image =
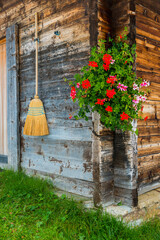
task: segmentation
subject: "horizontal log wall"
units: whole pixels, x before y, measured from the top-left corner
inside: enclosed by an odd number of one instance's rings
[[[112,19],[111,10],[112,3],[111,0],[98,0],[98,39],[103,39],[107,40],[108,36],[109,33],[110,35],[111,29],[111,23]]]
[[[5,36],[6,27],[16,23],[19,25],[19,41],[20,63],[19,80],[20,78],[20,111],[21,133],[21,166],[28,171],[36,174],[47,175],[51,177],[56,185],[65,190],[87,196],[92,196],[94,187],[93,182],[92,159],[92,126],[91,115],[88,123],[82,120],[78,121],[69,119],[69,114],[77,109],[76,104],[73,105],[70,99],[70,88],[63,78],[73,79],[74,74],[78,72],[83,65],[87,64],[90,52],[90,44],[91,40],[90,35],[90,23],[92,11],[92,1],[74,0],[65,1],[56,0],[52,1],[40,0],[29,0],[19,1],[13,0],[11,1],[3,1],[0,12],[0,39]],[[50,135],[45,137],[28,137],[23,135],[23,129],[27,113],[29,103],[35,92],[35,53],[34,32],[34,13],[39,12],[39,24],[38,29],[40,42],[39,45],[39,98],[43,101],[49,127]],[[55,35],[54,31],[60,31],[60,36]]]
[[[157,0],[150,0],[146,1],[142,0],[136,0],[136,29],[137,33],[136,37],[137,49],[137,57],[136,62],[137,76],[142,78],[150,82],[150,93],[147,101],[144,106],[142,117],[148,116],[148,120],[146,122],[143,120],[138,121],[139,136],[138,139],[138,179],[139,191],[140,193],[153,187],[159,182],[160,178],[160,127],[159,123],[160,119],[160,80],[160,2]]]

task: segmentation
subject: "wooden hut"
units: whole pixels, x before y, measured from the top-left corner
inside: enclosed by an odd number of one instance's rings
[[[138,195],[160,186],[160,96],[159,92],[160,72],[160,0],[62,0],[0,0],[0,7],[0,168],[24,169],[28,174],[46,176],[50,177],[53,181],[54,185],[63,190],[93,198],[95,204],[121,201],[127,205],[134,206],[138,205]],[[137,42],[137,57],[135,61],[137,75],[151,82],[150,88],[151,92],[144,108],[144,115],[149,117],[147,122],[142,120],[138,122],[139,136],[137,137],[129,132],[112,132],[102,127],[97,114],[91,115],[89,121],[69,119],[69,114],[77,108],[70,100],[70,90],[63,78],[73,79],[74,74],[80,71],[81,67],[88,63],[89,56],[91,47],[97,44],[98,39],[107,39],[108,34],[119,35],[124,30],[124,26],[128,26],[128,34],[131,44]],[[49,127],[50,135],[42,137],[28,137],[23,135],[23,130],[29,103],[34,96],[35,60],[34,25],[34,15],[36,11],[39,16],[39,23],[38,27],[39,35],[39,96],[43,101]]]

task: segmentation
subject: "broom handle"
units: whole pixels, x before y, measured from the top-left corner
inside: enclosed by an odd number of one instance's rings
[[[38,33],[37,35],[38,29],[37,28],[38,24],[38,20],[37,11],[35,14],[35,35],[36,49],[36,96],[38,96]]]

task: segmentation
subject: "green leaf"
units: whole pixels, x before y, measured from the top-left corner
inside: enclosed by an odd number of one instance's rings
[[[138,129],[136,129],[135,133],[138,137]]]

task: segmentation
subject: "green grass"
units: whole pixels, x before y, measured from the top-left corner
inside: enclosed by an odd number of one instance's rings
[[[65,195],[61,197],[56,196],[53,192],[53,187],[48,183],[39,179],[26,176],[23,172],[15,173],[12,171],[4,171],[0,173],[0,240],[16,240],[23,239],[32,240],[36,239],[47,240],[87,240],[124,240],[122,239],[129,240],[131,239],[136,240],[160,240],[160,222],[158,218],[153,219],[139,227],[131,228],[107,214],[103,214],[101,210],[93,211],[86,211],[81,203],[78,203],[72,200],[67,199]]]

